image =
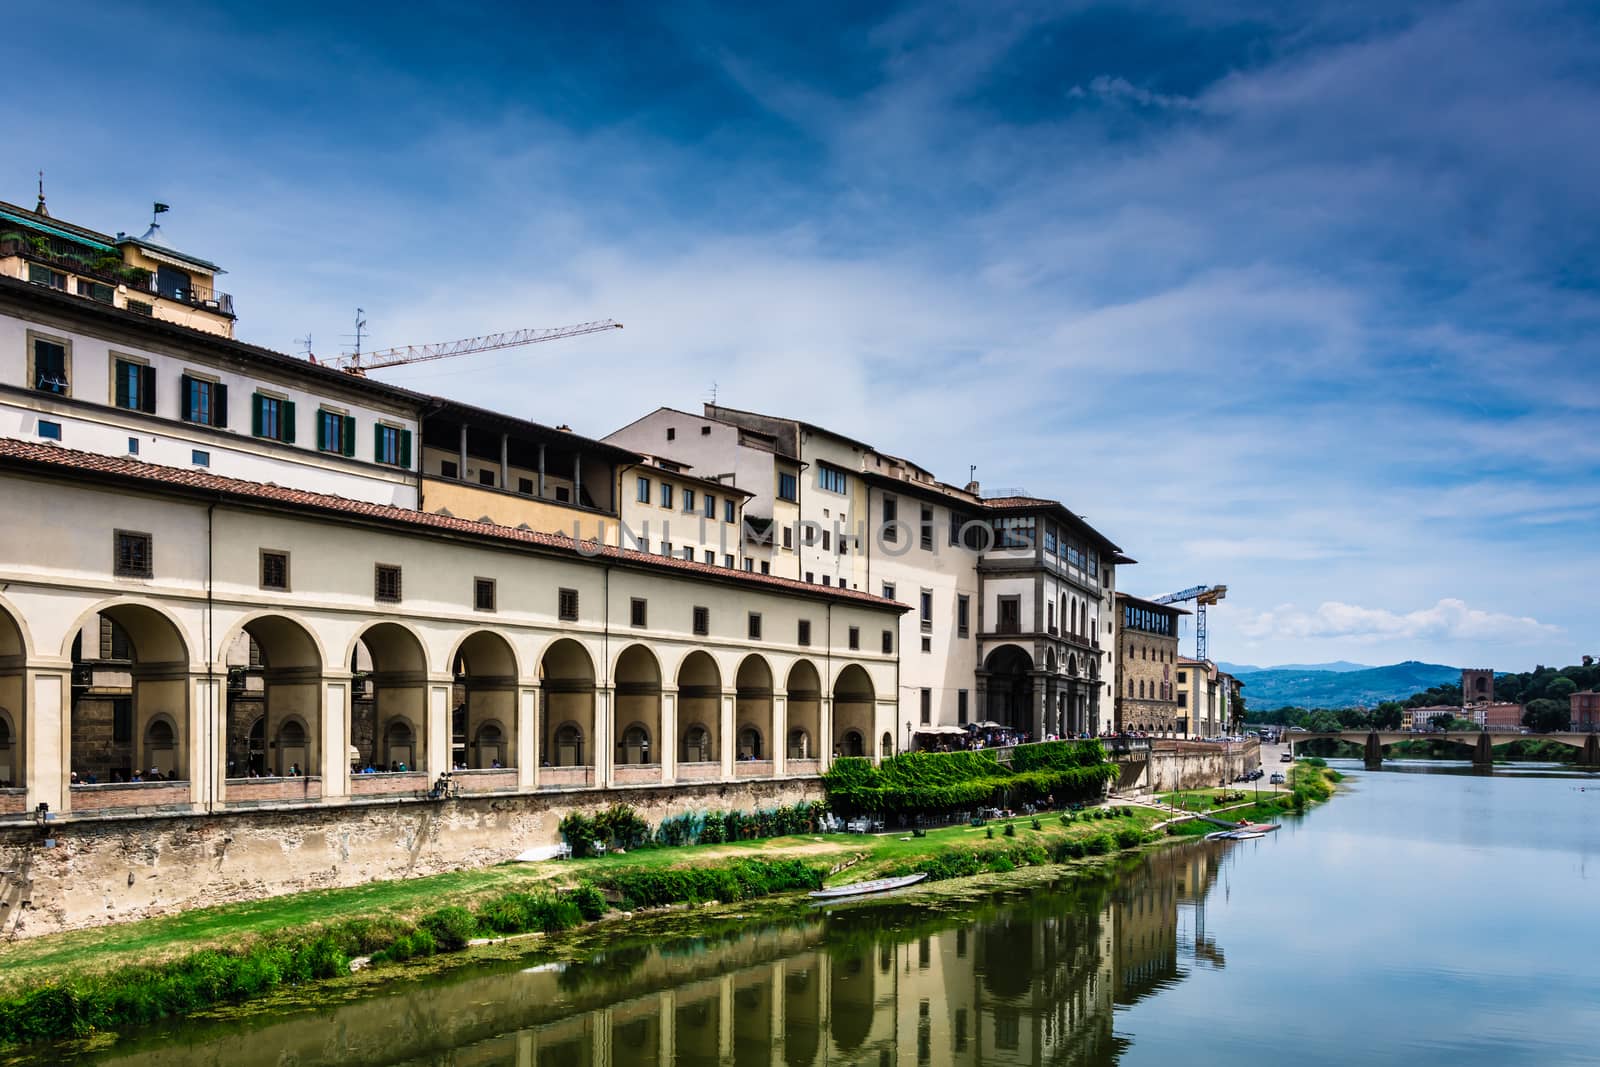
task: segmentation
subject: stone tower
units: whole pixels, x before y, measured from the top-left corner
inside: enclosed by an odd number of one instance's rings
[[[1462,674],[1463,705],[1494,703],[1494,673],[1492,669],[1463,669]]]

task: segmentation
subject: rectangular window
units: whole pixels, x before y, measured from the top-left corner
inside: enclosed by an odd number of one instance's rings
[[[54,421],[39,419],[37,426],[38,436],[44,439],[58,441],[62,439],[62,424]]]
[[[563,588],[558,590],[558,618],[563,621],[577,621],[579,610],[579,599],[577,589]]]
[[[818,480],[819,488],[831,492],[842,494],[847,493],[847,476],[843,470],[826,464],[818,463]]]
[[[957,602],[957,636],[964,638],[969,636],[970,628],[970,597],[966,595],[958,595]]]
[[[860,646],[860,628],[856,626],[852,626],[848,628],[848,648],[851,650],[859,650]]]
[[[931,637],[927,636],[923,636],[921,639],[921,651],[924,653],[931,653],[932,650]]]
[[[695,549],[691,546],[685,546],[682,551],[683,558],[690,562],[695,562]],[[667,554],[670,554],[670,546]]]
[[[150,534],[118,530],[114,532],[114,575],[118,577],[149,578],[153,576],[152,539]]]
[[[933,510],[931,506],[923,505],[921,509],[920,534],[920,547],[924,550],[932,550],[934,542]]]
[[[441,460],[440,465],[440,471],[441,477],[455,479],[459,477],[459,468],[456,461],[446,460]]]
[[[204,467],[209,467],[210,461],[210,455],[208,451],[202,450],[192,450],[191,457],[191,461],[193,465]]]
[[[822,578],[822,584],[825,586],[831,586],[831,576],[824,574]]]
[[[140,451],[140,443],[138,438],[129,436],[127,450],[130,455],[138,455]]]
[[[786,550],[793,550],[793,527],[785,525],[782,530],[782,548]]]
[[[921,688],[920,693],[920,703],[919,708],[921,725],[931,725],[932,705],[932,691],[928,688]]]
[[[778,486],[777,495],[779,499],[791,502],[798,502],[798,479],[794,474],[779,472],[778,477]]]
[[[809,620],[803,619],[798,621],[797,632],[797,644],[808,647],[811,643],[811,624]]]
[[[824,530],[821,533],[821,546],[824,551],[830,550],[830,531]]]
[[[153,317],[153,306],[151,303],[129,299],[126,304],[126,310],[138,314],[148,317]]]
[[[814,577],[814,572],[807,571],[809,572],[805,572],[805,582],[808,584],[813,584],[815,580]]]
[[[642,598],[632,598],[630,602],[630,626],[637,628],[643,628],[647,626],[647,601]]]
[[[70,395],[68,375],[69,369],[69,351],[65,344],[34,337],[31,348],[32,360],[31,381],[35,390],[62,395]]]
[[[894,633],[890,630],[884,630],[881,634],[881,649],[883,654],[888,655],[893,654],[894,650]]]
[[[703,497],[703,516],[710,519],[715,519],[716,515],[716,498],[711,493],[706,493]]]
[[[754,572],[754,559],[750,557],[743,557],[743,570],[747,572]]]
[[[694,513],[696,505],[696,494],[693,489],[686,487],[682,491],[682,508],[685,513]]]
[[[492,612],[496,611],[497,594],[497,588],[495,579],[476,577],[474,581],[474,608],[479,611]]]
[[[715,561],[715,554],[713,550],[707,549],[703,553],[705,565],[714,565]]]
[[[398,565],[375,564],[374,600],[387,603],[398,603],[402,600],[401,569]]]
[[[694,606],[692,614],[692,627],[694,635],[705,636],[709,634],[709,608],[702,606]]]
[[[355,453],[355,418],[337,412],[321,409],[318,413],[317,425],[318,429],[317,446],[320,451],[339,454],[348,457],[353,457]]]
[[[131,699],[117,699],[112,702],[113,714],[113,742],[122,743],[132,742],[133,736],[133,708]]]
[[[723,566],[728,569],[732,569],[736,566],[735,558],[732,554],[723,554]]]
[[[969,718],[969,691],[961,688],[958,692],[958,699],[957,708],[959,725],[967,725]]]
[[[295,403],[291,401],[257,393],[252,396],[252,433],[256,437],[292,444],[296,438]]]
[[[760,566],[760,573],[765,575],[770,573],[770,561],[762,560]]]
[[[762,618],[760,613],[751,612],[748,616],[748,626],[747,630],[748,638],[752,640],[760,640],[762,631]]]
[[[1187,671],[1179,671],[1177,674],[1177,682],[1181,684],[1187,682]]]
[[[29,279],[31,283],[45,286],[65,291],[67,287],[67,277],[65,273],[53,270],[47,266],[29,263]]]
[[[495,487],[497,482],[497,474],[493,469],[487,468],[480,468],[478,478],[480,485],[487,487]]]
[[[1015,596],[1007,596],[998,598],[997,604],[998,608],[997,631],[1002,634],[1015,634],[1020,633],[1020,598]]]
[[[673,487],[670,483],[662,482],[660,488],[660,503],[662,507],[669,509],[673,507]]]
[[[534,494],[534,481],[530,478],[519,478],[517,492],[522,495],[531,496]]]
[[[882,595],[884,599],[891,600],[896,600],[896,584],[885,581],[882,586]]]
[[[411,454],[412,434],[410,430],[377,423],[374,428],[374,459],[376,463],[409,469],[411,464]],[[487,484],[492,484],[493,475],[491,471],[491,481]]]
[[[675,427],[668,427],[666,430],[666,438],[669,442],[675,439]]]
[[[289,591],[289,556],[287,552],[262,549],[260,555],[260,587],[264,590]]]
[[[78,295],[83,296],[104,304],[114,304],[114,291],[112,286],[85,279],[79,279],[76,286]]]
[[[155,384],[155,371],[153,367],[130,360],[118,359],[114,361],[114,404],[120,408],[154,414],[156,409]]]
[[[643,503],[649,503],[652,497],[651,492],[651,480],[647,477],[637,477],[636,497],[638,502]]]
[[[724,498],[723,505],[723,521],[727,523],[734,523],[736,520],[736,505],[734,500],[729,498]]]
[[[931,590],[925,589],[920,592],[920,620],[922,630],[926,632],[932,630],[933,618],[933,594]]]
[[[226,428],[228,424],[227,386],[223,384],[183,374],[180,381],[181,397],[180,413],[184,421],[219,428]]]
[[[960,544],[962,527],[965,523],[965,517],[952,509],[949,515],[948,538],[948,543],[953,546]]]
[[[885,496],[883,500],[882,513],[883,519],[882,538],[885,543],[897,543],[898,539],[897,514],[898,516],[897,498],[890,496]]]

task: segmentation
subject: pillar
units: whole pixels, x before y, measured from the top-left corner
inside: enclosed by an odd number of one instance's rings
[[[426,767],[430,780],[436,780],[440,774],[451,769],[451,725],[450,702],[451,684],[436,681],[429,684],[426,712],[426,732],[425,747],[427,763]]]
[[[23,707],[17,710],[17,724],[20,729],[22,750],[21,771],[26,790],[26,805],[31,811],[44,802],[52,812],[70,812],[70,764],[71,742],[70,679],[66,671],[36,671],[25,674]]]
[[[518,789],[523,792],[537,789],[542,740],[539,736],[537,714],[540,695],[538,685],[522,685],[518,687],[516,732]]]
[[[1382,760],[1382,754],[1381,739],[1376,731],[1369,733],[1365,745],[1364,762],[1367,767],[1374,768],[1381,766]]]
[[[467,423],[463,422],[460,428],[458,451],[458,470],[457,475],[459,480],[467,481],[468,431]]]
[[[773,773],[776,778],[786,775],[787,747],[787,697],[774,691],[771,700],[771,718],[770,729],[771,735],[769,747],[773,764]]]
[[[1580,761],[1583,765],[1592,767],[1600,766],[1600,736],[1591,733],[1587,738]]]
[[[819,771],[824,774],[830,768],[835,744],[831,695],[825,691],[818,695],[818,731],[819,735],[816,739],[816,753],[819,763]]]
[[[678,721],[677,710],[678,692],[676,687],[663,686],[661,695],[660,718],[660,737],[654,739],[661,769],[661,782],[666,785],[675,782],[678,745]]]
[[[197,672],[191,675],[189,727],[183,740],[186,751],[185,770],[190,783],[190,801],[196,810],[202,810],[210,804],[221,804],[225,797],[224,785],[226,774],[226,722],[222,687],[226,676],[226,671],[219,675]],[[136,750],[142,734],[136,734]]]
[[[1474,765],[1483,768],[1491,768],[1493,763],[1492,740],[1488,733],[1481,733],[1477,740],[1474,752]]]
[[[591,757],[594,769],[594,784],[601,788],[609,788],[613,781],[614,751],[614,728],[612,708],[614,704],[615,692],[613,686],[596,686],[594,697],[594,749]]]
[[[721,696],[719,722],[719,755],[721,766],[721,774],[724,779],[732,779],[735,774],[734,764],[737,749],[736,728],[736,690],[724,689]]]
[[[348,676],[326,676],[322,679],[321,718],[322,727],[321,758],[322,797],[325,802],[332,798],[344,798],[350,795],[350,759],[351,685]]]
[[[546,447],[542,442],[538,449],[538,469],[537,496],[542,500],[546,494],[545,478],[546,472]]]
[[[1037,674],[1033,679],[1032,737],[1035,741],[1042,738],[1045,732],[1046,704],[1048,697],[1046,677]]]
[[[509,435],[502,432],[500,442],[500,472],[499,487],[503,490],[510,490],[509,475]]]

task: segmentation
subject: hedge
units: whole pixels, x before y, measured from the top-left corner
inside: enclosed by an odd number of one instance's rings
[[[842,814],[928,814],[956,812],[988,805],[1045,801],[1052,796],[1059,802],[1097,797],[1117,773],[1098,741],[1080,742],[1048,742],[1013,749],[1012,768],[1001,767],[993,752],[908,753],[883,760],[877,767],[864,758],[846,758],[835,761],[823,778],[830,807]]]

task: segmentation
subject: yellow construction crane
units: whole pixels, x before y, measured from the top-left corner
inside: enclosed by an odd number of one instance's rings
[[[534,328],[492,334],[435,344],[405,346],[365,353],[357,351],[339,356],[332,362],[335,367],[356,374],[364,374],[368,371],[406,365],[486,351],[516,347],[622,328],[622,323],[607,319],[554,328]],[[358,320],[358,327],[365,325],[364,320]]]
[[[1208,606],[1214,606],[1226,596],[1228,589],[1226,585],[1203,586],[1192,587],[1177,593],[1155,598],[1154,603],[1163,604],[1179,603],[1194,600],[1197,605],[1196,658],[1203,661],[1208,657],[1206,610]]]

